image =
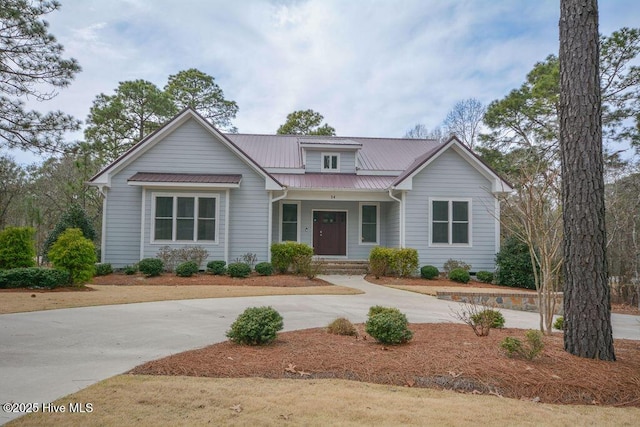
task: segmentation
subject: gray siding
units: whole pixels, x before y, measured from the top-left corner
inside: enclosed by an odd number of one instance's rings
[[[355,161],[356,153],[353,151],[333,151],[328,149],[321,151],[312,150],[306,149],[306,164],[305,168],[306,172],[314,173],[318,173],[322,172],[321,162],[323,153],[335,153],[340,155],[340,173],[356,173],[356,168]]]
[[[400,237],[399,216],[399,203],[394,201],[395,202],[385,203],[381,204],[381,216],[384,226],[385,232],[383,235],[384,239],[383,246],[390,247],[399,247],[400,242],[399,235]]]
[[[494,198],[490,192],[491,183],[465,161],[462,157],[452,150],[448,150],[413,178],[413,190],[406,192],[406,247],[418,249],[420,257],[420,265],[431,264],[441,269],[444,263],[451,258],[464,261],[472,265],[472,271],[485,270],[492,271],[495,267],[495,246],[496,224],[494,213]],[[470,198],[472,213],[471,219],[472,247],[441,246],[429,246],[430,236],[429,197],[458,198]]]
[[[229,241],[229,261],[248,252],[255,253],[261,262],[267,259],[268,208],[269,198],[263,178],[194,120],[189,120],[119,172],[112,179],[112,188],[108,194],[105,251],[104,260],[118,267],[137,262],[140,258],[140,242],[142,195],[142,188],[128,185],[126,180],[137,172],[243,174],[240,188],[230,190]],[[209,251],[209,260],[224,258],[226,216],[226,189],[212,189],[184,190],[168,188],[161,191],[195,193],[200,192],[219,193],[219,209],[218,240],[217,244],[196,243]],[[143,257],[153,257],[165,243],[151,243],[151,193],[158,190],[146,189],[144,250]],[[185,244],[173,244],[169,246],[181,247]]]

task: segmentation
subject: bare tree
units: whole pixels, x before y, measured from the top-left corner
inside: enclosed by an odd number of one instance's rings
[[[417,139],[434,139],[442,143],[446,138],[446,136],[443,132],[442,128],[436,127],[430,130],[423,124],[417,124],[405,133],[404,138]]]
[[[473,149],[476,144],[480,128],[486,109],[486,107],[478,100],[473,97],[468,99],[459,101],[454,105],[453,109],[449,112],[444,121],[445,134],[450,135],[455,134],[464,144]]]
[[[560,0],[560,96],[559,111],[563,201],[564,248],[564,346],[566,351],[577,356],[611,361],[615,360],[611,321],[610,292],[607,281],[606,244],[602,142],[602,102],[600,89],[598,15],[597,0]]]

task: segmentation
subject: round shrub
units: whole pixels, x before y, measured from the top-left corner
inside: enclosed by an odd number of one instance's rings
[[[370,316],[365,325],[365,331],[371,336],[379,342],[383,344],[392,345],[406,343],[412,338],[413,334],[408,328],[408,322],[406,316],[396,309],[389,309]]]
[[[260,275],[263,276],[269,276],[273,274],[273,267],[271,263],[267,262],[260,262],[262,263],[258,263],[255,267],[255,271]]]
[[[79,284],[87,282],[92,278],[95,271],[96,254],[94,244],[88,239],[83,237],[81,229],[75,228],[69,228],[62,233],[51,247],[48,256],[54,267],[68,271],[71,277],[71,283]]]
[[[128,265],[123,268],[123,272],[127,275],[133,275],[137,273],[138,271],[138,266],[136,265]]]
[[[107,275],[113,273],[113,269],[110,263],[97,263],[95,267],[95,275],[98,276],[102,276]]]
[[[485,309],[475,314],[471,315],[470,319],[474,324],[478,325],[482,323],[492,328],[497,329],[503,328],[505,324],[505,320],[504,317],[500,311],[491,309]]]
[[[226,272],[226,262],[222,260],[215,260],[207,263],[207,272],[216,275],[224,275]]]
[[[421,268],[421,276],[422,278],[431,280],[439,276],[439,271],[437,267],[430,265],[426,265]]]
[[[241,278],[245,278],[249,276],[251,272],[251,268],[248,264],[240,262],[236,262],[238,263],[233,263],[229,264],[227,269],[228,273],[231,277]]]
[[[278,331],[282,330],[283,326],[283,318],[274,308],[262,306],[264,307],[254,307],[248,308],[241,314],[237,318],[226,335],[230,340],[239,344],[256,345],[262,345],[271,343],[276,339]]]
[[[495,280],[497,284],[505,286],[516,287],[530,289],[535,289],[535,278],[528,245],[523,243],[514,237],[509,237],[503,243],[500,251],[496,256],[496,262],[497,268]]]
[[[560,316],[554,321],[553,326],[553,328],[557,330],[564,330],[564,323],[563,318],[564,317]]]
[[[30,227],[8,227],[0,232],[0,269],[25,268],[35,266],[36,253],[34,236],[36,231]]]
[[[175,270],[175,274],[180,277],[190,277],[198,273],[199,269],[197,263],[193,261],[188,261],[178,265]]]
[[[161,275],[164,270],[164,265],[161,259],[155,258],[146,258],[138,262],[138,270],[145,275],[149,277],[157,276]]]
[[[469,272],[464,269],[460,268],[455,268],[449,272],[448,278],[453,281],[461,283],[468,283],[470,279],[470,275]]]
[[[337,318],[328,325],[327,330],[331,334],[347,336],[354,336],[358,334],[354,326],[348,319],[344,318]]]
[[[487,283],[492,283],[494,278],[494,274],[492,272],[486,271],[479,271],[476,273],[476,277],[480,282]]]

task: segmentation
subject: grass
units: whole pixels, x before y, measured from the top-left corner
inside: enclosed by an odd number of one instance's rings
[[[447,391],[380,385],[341,380],[270,380],[258,378],[232,379],[122,375],[109,379],[58,400],[55,404],[69,407],[69,403],[92,403],[93,413],[42,413],[30,414],[6,424],[12,426],[64,425],[69,426],[102,425],[107,426],[132,425],[249,425],[272,426],[288,423],[295,425],[342,426],[369,425],[490,425],[494,426],[575,425],[636,425],[640,417],[640,409],[542,404],[483,395],[470,395]]]
[[[182,286],[156,286],[146,285],[124,286],[88,285],[94,291],[82,291],[48,292],[44,291],[2,292],[0,299],[0,314],[92,306],[173,300],[236,297],[278,295],[350,295],[363,293],[359,290],[338,286],[282,287],[256,286],[216,286],[204,285]]]

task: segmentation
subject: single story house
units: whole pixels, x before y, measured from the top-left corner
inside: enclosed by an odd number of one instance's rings
[[[232,261],[247,253],[256,254],[258,261],[269,261],[272,242],[291,241],[304,242],[313,247],[316,255],[324,259],[366,260],[373,246],[417,248],[421,265],[431,264],[440,268],[450,257],[471,264],[473,271],[494,269],[494,259],[500,243],[500,205],[495,195],[511,191],[511,187],[454,136],[444,144],[433,140],[285,135],[223,134],[192,109],[185,109],[162,127],[142,140],[89,180],[104,194],[101,259],[117,268],[136,263],[142,258],[155,257],[160,247],[201,246],[209,252],[208,260]]]

